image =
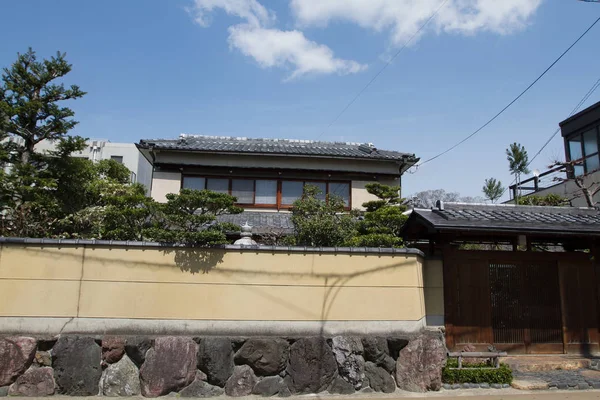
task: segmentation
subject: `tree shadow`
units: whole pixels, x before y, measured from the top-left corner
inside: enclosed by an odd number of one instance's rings
[[[218,265],[222,263],[225,252],[225,250],[221,248],[210,247],[194,248],[184,247],[186,248],[173,248],[163,249],[163,254],[174,254],[174,261],[177,267],[183,272],[188,272],[192,274],[201,273],[205,274],[209,272]]]

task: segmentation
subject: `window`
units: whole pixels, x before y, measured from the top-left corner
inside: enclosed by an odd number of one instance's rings
[[[226,178],[191,176],[183,176],[182,188],[200,190],[206,189],[217,192],[229,194],[237,198],[237,204],[243,206],[282,208],[290,208],[295,201],[301,198],[304,191],[304,186],[309,185],[315,186],[322,191],[317,197],[325,201],[330,196],[340,196],[344,201],[346,208],[351,207],[350,182],[337,182],[290,180],[239,178]]]
[[[206,182],[206,189],[216,192],[221,193],[229,193],[229,179],[219,178],[208,178]]]
[[[327,196],[327,183],[325,182],[305,182],[305,185],[309,185],[317,187],[320,191],[320,192],[316,197],[321,200],[325,200]]]
[[[300,199],[303,193],[303,189],[304,183],[301,181],[283,181],[281,189],[281,205],[289,206],[293,205],[294,201]]]
[[[329,183],[329,196],[337,196],[342,198],[346,207],[350,207],[350,185],[347,183]]]
[[[119,156],[113,155],[112,157],[111,155],[111,160],[113,160],[121,164],[123,163],[123,156]]]
[[[583,160],[574,167],[573,175],[578,176],[595,171],[600,169],[600,164],[598,142],[598,128],[595,127],[582,133],[572,135],[567,139],[568,153],[569,161]]]
[[[232,179],[232,186],[231,195],[237,198],[237,204],[254,204],[254,180],[246,179]]]
[[[205,183],[206,179],[202,177],[197,177],[187,176],[183,178],[183,188],[187,189],[200,190],[204,190],[205,188]]]
[[[255,180],[255,191],[256,189],[255,198],[255,204],[266,205],[277,205],[277,180]]]

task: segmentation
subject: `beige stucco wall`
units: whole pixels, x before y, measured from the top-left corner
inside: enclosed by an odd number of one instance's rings
[[[427,325],[434,326],[443,325],[444,317],[444,304],[443,281],[443,264],[441,259],[426,259],[423,265],[424,289],[425,306],[427,318]]]
[[[156,171],[153,175],[152,184],[151,197],[155,200],[161,202],[166,202],[166,195],[170,193],[179,193],[181,185],[182,174],[177,172],[160,172]]]
[[[0,248],[0,317],[53,317],[233,321],[419,321],[425,317],[427,299],[423,292],[424,280],[421,257],[414,254],[377,254],[307,253],[259,251],[184,249],[141,247],[66,247],[31,245],[3,244]]]
[[[351,189],[352,204],[353,208],[363,209],[362,204],[369,201],[377,200],[377,197],[368,193],[366,189],[366,185],[375,181],[352,181],[352,191]],[[399,185],[399,179],[383,179],[376,182],[386,185],[395,186]]]

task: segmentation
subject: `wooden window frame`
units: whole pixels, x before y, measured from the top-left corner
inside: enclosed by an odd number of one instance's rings
[[[281,203],[282,199],[282,185],[284,181],[303,182],[303,187],[308,183],[326,183],[326,199],[330,194],[330,183],[348,184],[348,206],[344,206],[344,210],[349,211],[352,209],[352,181],[348,180],[325,180],[321,179],[273,178],[259,177],[261,178],[247,177],[236,177],[216,175],[192,174],[182,174],[180,189],[184,189],[184,182],[185,178],[204,178],[204,190],[207,187],[208,179],[228,179],[228,193],[232,196],[232,185],[233,180],[251,180],[254,182],[253,195],[253,204],[236,203],[236,205],[245,208],[267,208],[281,210],[290,210],[294,205],[284,205]],[[256,180],[276,181],[277,185],[276,204],[256,204]]]

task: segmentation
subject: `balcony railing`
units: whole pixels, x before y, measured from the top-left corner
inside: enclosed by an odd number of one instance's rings
[[[518,184],[509,185],[511,200],[517,197],[517,192],[521,196],[526,195],[530,195],[540,190],[548,188],[559,184],[561,179],[566,179],[567,175],[563,166],[560,166],[544,172],[536,176],[524,180]]]

